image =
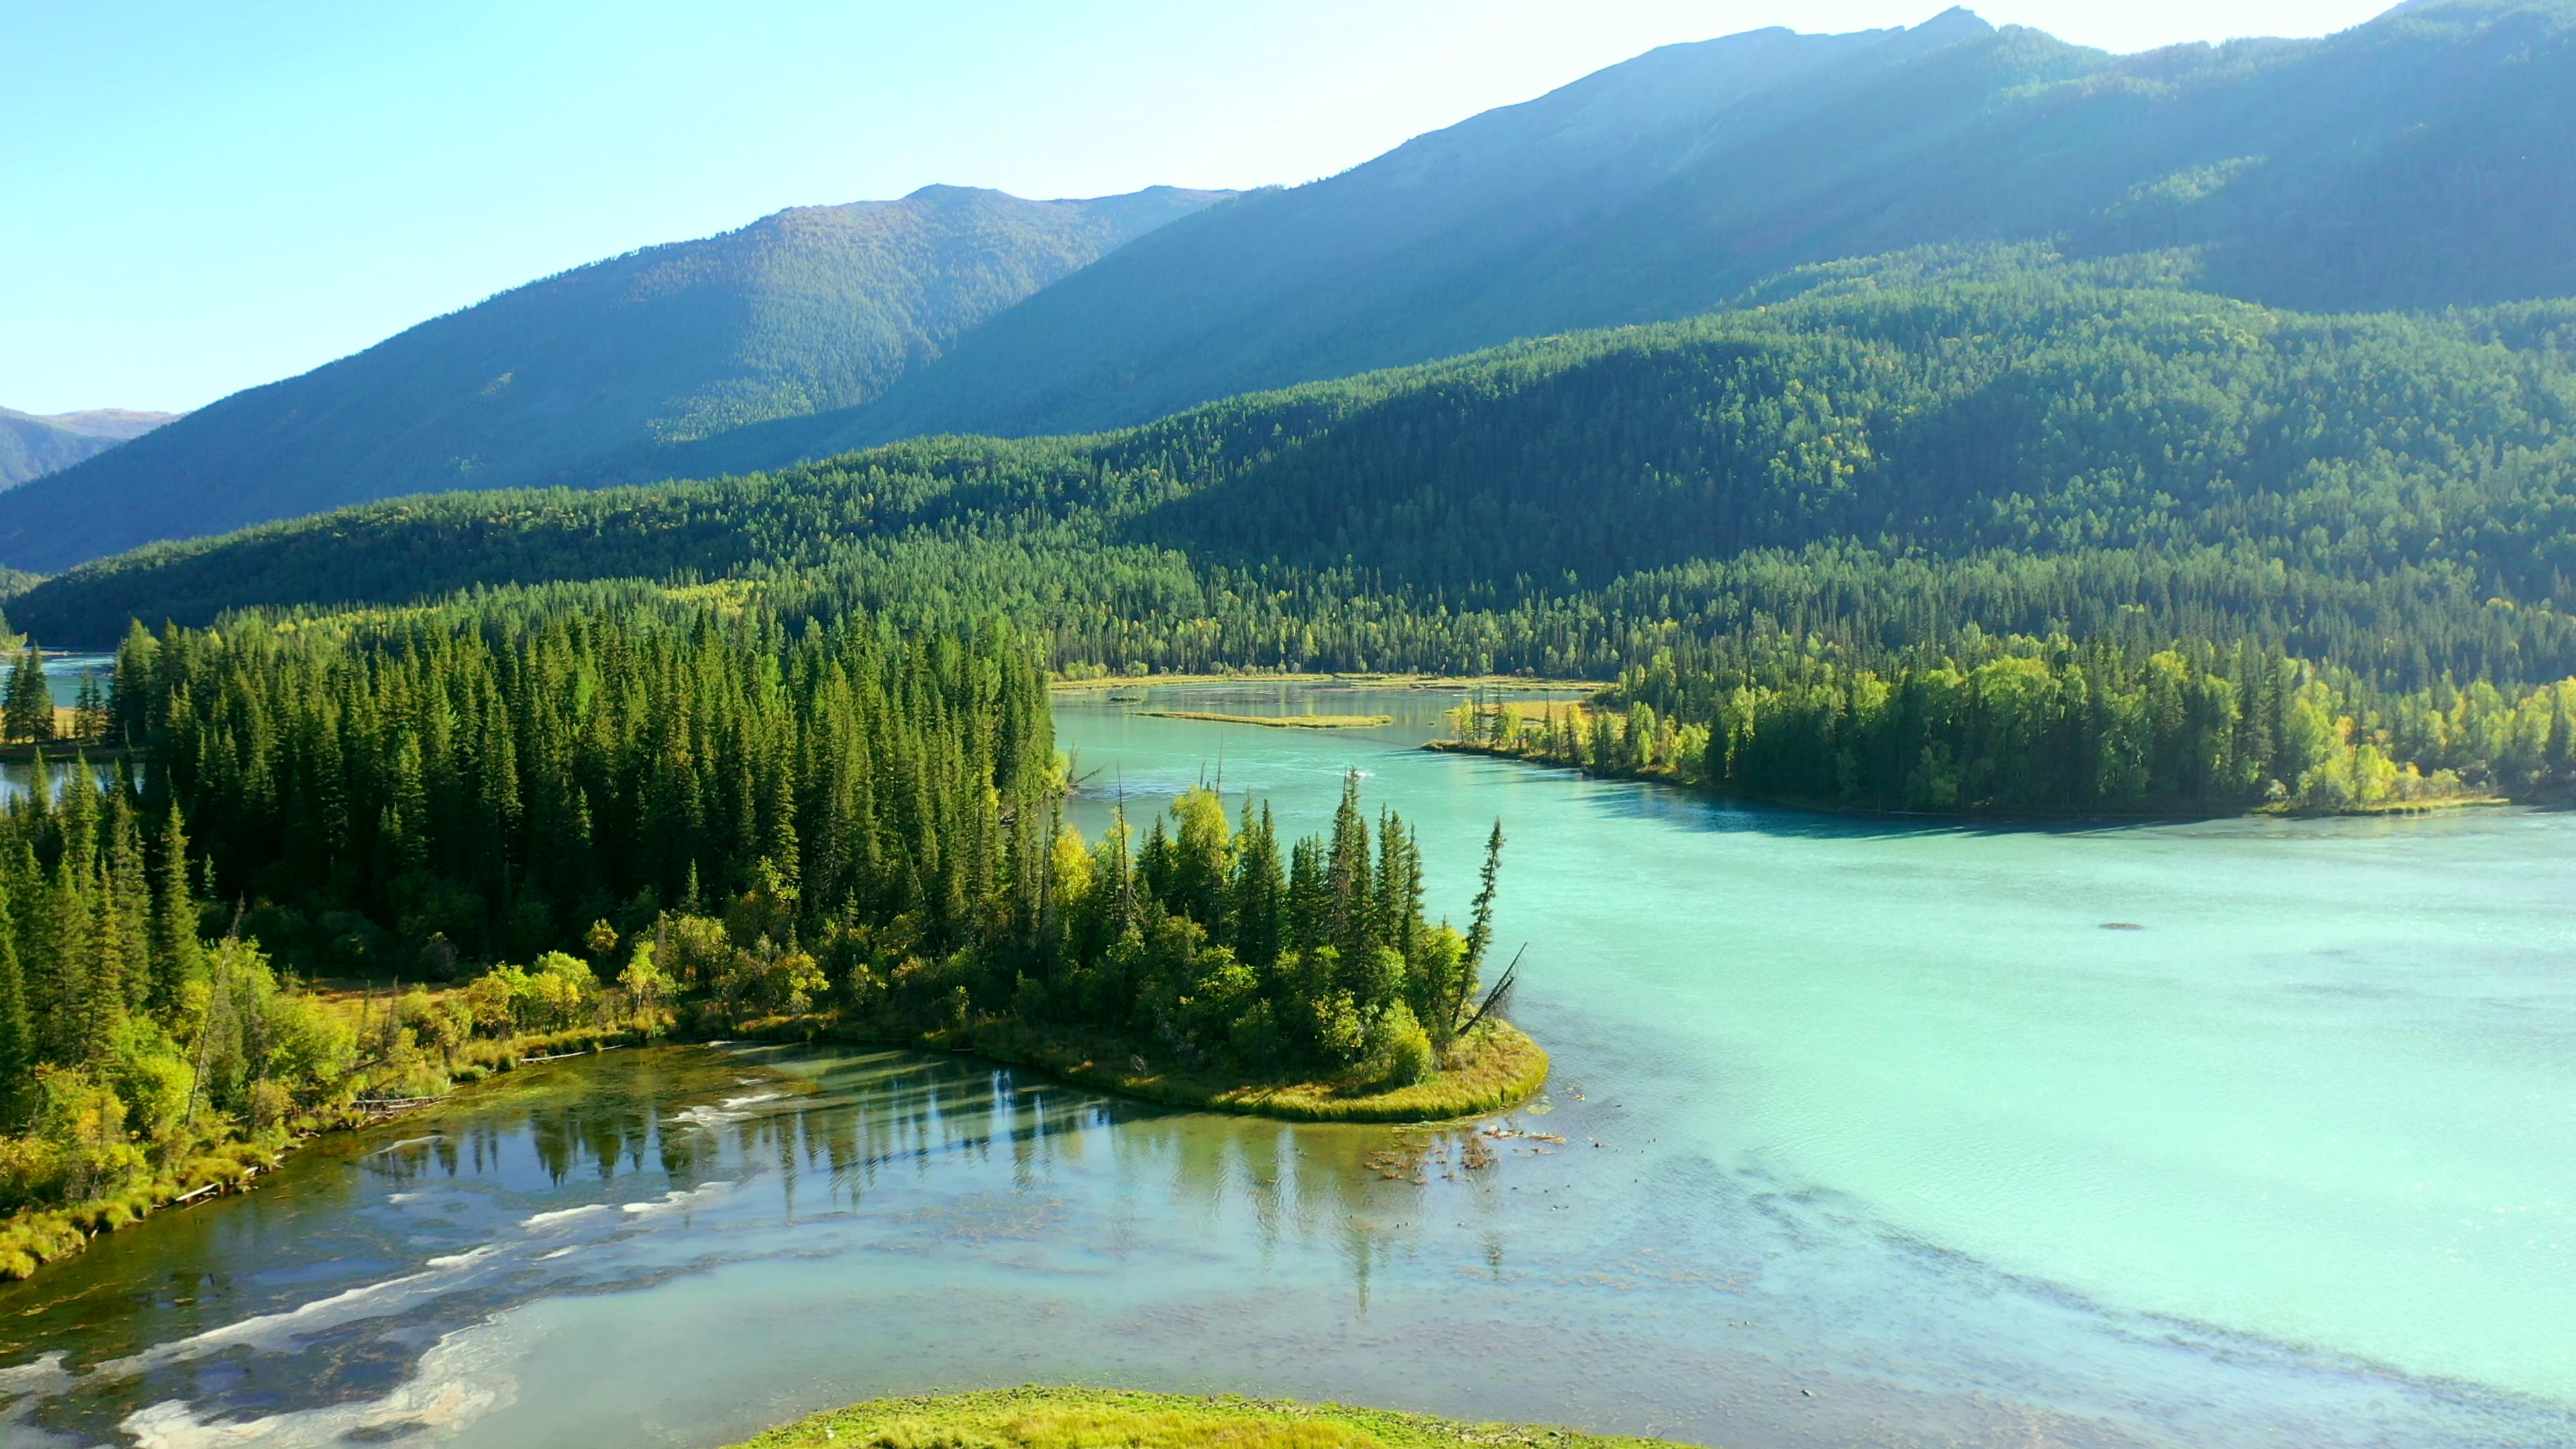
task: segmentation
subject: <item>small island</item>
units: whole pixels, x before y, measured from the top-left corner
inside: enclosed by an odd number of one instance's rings
[[[1393,723],[1393,717],[1384,714],[1275,716],[1179,710],[1139,710],[1132,713],[1145,717],[1287,729],[1333,730],[1381,727]]]
[[[1073,1449],[1109,1444],[1134,1449],[1195,1449],[1214,1444],[1237,1449],[1449,1449],[1453,1446],[1481,1446],[1485,1449],[1653,1449],[1662,1442],[1511,1424],[1472,1424],[1425,1416],[1326,1404],[1034,1386],[1007,1390],[874,1400],[818,1414],[743,1442],[733,1449],[909,1449],[951,1445],[951,1449]]]

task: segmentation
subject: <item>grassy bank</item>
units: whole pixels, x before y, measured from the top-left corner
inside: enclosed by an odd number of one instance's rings
[[[1502,1111],[1523,1104],[1543,1089],[1549,1069],[1548,1055],[1525,1033],[1503,1021],[1489,1021],[1453,1052],[1448,1065],[1426,1081],[1396,1088],[1347,1078],[1254,1081],[1145,1060],[1127,1043],[1067,1030],[1036,1031],[1013,1022],[983,1022],[961,1030],[914,1035],[825,1013],[753,1020],[717,1034],[771,1040],[842,1040],[970,1052],[1042,1071],[1079,1084],[1170,1105],[1310,1122],[1432,1122]],[[0,1280],[17,1280],[81,1252],[96,1235],[132,1225],[159,1210],[250,1189],[254,1178],[277,1167],[294,1148],[325,1133],[364,1128],[442,1100],[448,1090],[550,1058],[645,1043],[653,1034],[632,1025],[585,1026],[461,1043],[443,1071],[447,1082],[438,1094],[394,1100],[354,1098],[303,1114],[263,1131],[225,1129],[207,1134],[149,1173],[70,1205],[20,1211],[0,1223]]]
[[[1494,1449],[1542,1445],[1549,1449],[1644,1449],[1660,1441],[1598,1436],[1534,1426],[1465,1423],[1422,1416],[1340,1406],[1076,1388],[1023,1388],[932,1397],[879,1399],[819,1414],[744,1442],[734,1449],[1081,1449],[1408,1449],[1474,1445]]]
[[[1546,1052],[1515,1026],[1496,1020],[1481,1026],[1453,1052],[1449,1064],[1427,1081],[1399,1087],[1336,1079],[1287,1079],[1253,1082],[1145,1059],[1131,1043],[1071,1030],[1035,1030],[1013,1022],[983,1022],[961,1030],[909,1034],[820,1014],[747,1021],[733,1034],[760,1040],[834,1040],[966,1052],[1036,1069],[1078,1084],[1170,1105],[1310,1122],[1434,1122],[1507,1110],[1531,1100],[1544,1086],[1550,1066]]]
[[[1270,728],[1324,730],[1380,727],[1394,722],[1390,715],[1332,715],[1268,716],[1182,710],[1145,710],[1133,712],[1145,717],[1246,725]]]
[[[1246,1082],[1146,1061],[1125,1046],[1062,1032],[1036,1032],[1015,1025],[978,1034],[967,1044],[979,1053],[1034,1066],[1067,1080],[1168,1104],[1311,1122],[1416,1122],[1445,1120],[1505,1110],[1526,1103],[1544,1087],[1550,1065],[1546,1052],[1516,1027],[1497,1021],[1476,1029],[1473,1039],[1460,1044],[1445,1067],[1425,1082],[1399,1087],[1326,1079]]]

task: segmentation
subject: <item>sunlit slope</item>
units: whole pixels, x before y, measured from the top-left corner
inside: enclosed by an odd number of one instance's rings
[[[2209,290],[2313,310],[2424,308],[2576,294],[2576,147],[2576,5],[2447,0],[2318,41],[2251,41],[2115,57],[1953,11],[1911,30],[1831,38],[1765,32],[1657,51],[1525,106],[1489,113],[1326,181],[1253,196],[1156,235],[996,318],[939,367],[914,374],[834,430],[806,427],[772,463],[910,435],[960,431],[1024,435],[1132,424],[1213,398],[1437,357],[1530,335],[1696,314],[1783,268],[1929,245],[2047,240],[2078,256],[2176,249]]]
[[[1215,403],[1136,430],[1068,439],[914,441],[771,474],[647,488],[466,494],[392,501],[100,562],[11,601],[10,620],[52,642],[112,641],[129,615],[200,622],[237,606],[396,602],[464,587],[605,578],[753,580],[791,611],[857,606],[950,617],[1000,609],[1045,626],[1068,661],[1221,664],[1350,663],[1326,637],[1360,639],[1373,662],[1436,665],[1439,650],[1480,651],[1490,667],[1592,666],[1549,650],[1653,647],[1633,623],[1729,633],[1770,622],[1888,646],[1963,626],[2087,632],[2127,624],[2224,639],[2244,632],[2423,682],[2444,670],[2503,678],[2576,664],[2560,600],[2576,553],[2576,313],[2564,304],[2443,317],[2318,318],[2202,294],[2108,285],[1983,257],[1971,283],[1889,269],[1816,273],[1805,295],[1683,323],[1556,337],[1442,363]]]
[[[1168,188],[1090,201],[1028,201],[985,190],[934,186],[901,200],[787,210],[721,236],[645,249],[517,288],[301,376],[232,395],[131,446],[0,499],[0,561],[48,570],[163,538],[188,537],[401,493],[590,480],[622,455],[631,459],[744,424],[863,403],[994,313],[1139,235],[1216,198]]]

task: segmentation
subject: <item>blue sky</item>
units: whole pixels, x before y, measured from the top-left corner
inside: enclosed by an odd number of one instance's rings
[[[99,406],[181,409],[307,369],[521,282],[635,247],[728,229],[785,206],[901,195],[930,182],[987,185],[1029,196],[1095,196],[1160,183],[1239,187],[1325,176],[1479,110],[1525,99],[1654,46],[1778,24],[1820,32],[1920,23],[1939,0],[1100,0],[946,0],[923,3],[444,3],[0,3],[12,55],[0,97],[0,405],[41,413]],[[2316,35],[2366,20],[2389,0],[1994,0],[1978,13],[2119,51],[2243,34]]]

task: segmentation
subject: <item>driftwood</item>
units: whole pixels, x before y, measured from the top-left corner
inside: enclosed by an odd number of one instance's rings
[[[1508,1007],[1517,983],[1517,972],[1527,948],[1525,943],[1477,1010],[1458,1030],[1457,1037],[1463,1038],[1490,1015],[1497,1015]]]
[[[191,1205],[196,1201],[221,1194],[229,1187],[247,1191],[250,1180],[264,1170],[256,1164],[247,1168],[239,1179],[218,1181],[209,1183],[173,1199],[164,1206],[175,1207]]]

